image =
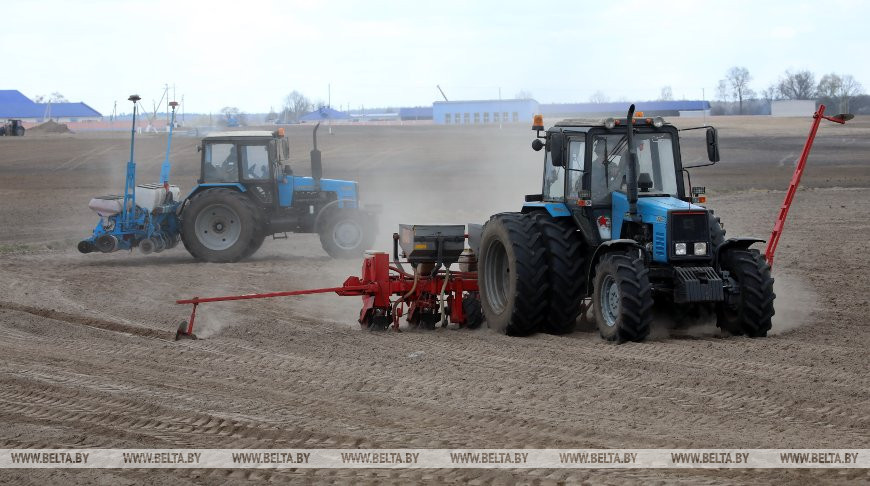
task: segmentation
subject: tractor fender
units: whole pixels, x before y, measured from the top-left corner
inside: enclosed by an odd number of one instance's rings
[[[618,250],[637,249],[643,256],[645,261],[647,260],[646,255],[646,250],[636,241],[632,239],[617,239],[615,240],[609,240],[602,243],[596,248],[588,263],[588,267],[586,279],[586,288],[587,296],[592,294],[592,283],[596,266],[601,257],[607,253]]]
[[[353,203],[358,206],[356,199],[342,198],[330,202],[322,207],[318,212],[315,218],[314,225],[315,231],[319,231],[324,216],[334,209],[338,209],[338,205],[341,203]],[[357,211],[369,215],[370,213],[361,209],[358,207],[345,207],[344,209]]]
[[[755,243],[762,243],[767,240],[751,237],[736,237],[727,239],[717,247],[715,255],[715,261],[718,265],[721,255],[724,250],[733,249],[745,250]]]
[[[192,188],[189,194],[186,196],[185,201],[189,200],[193,196],[199,192],[207,189],[219,187],[235,189],[243,193],[247,191],[246,187],[239,183],[202,183],[204,184],[199,184]]]
[[[185,209],[189,204],[190,201],[193,196],[205,190],[213,188],[224,188],[235,189],[244,194],[247,190],[244,185],[237,183],[206,183],[204,184],[199,184],[192,188],[190,192],[179,205],[176,214],[180,217],[183,213]]]

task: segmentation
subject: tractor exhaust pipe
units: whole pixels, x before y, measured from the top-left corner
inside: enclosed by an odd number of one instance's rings
[[[631,220],[635,220],[637,213],[638,187],[637,180],[637,154],[633,139],[633,118],[635,111],[635,105],[631,104],[628,111],[627,118],[627,130],[626,134],[629,154],[627,173],[627,195],[629,206],[629,214]]]
[[[319,188],[320,180],[322,177],[322,162],[321,153],[317,147],[317,131],[320,125],[318,121],[313,131],[313,148],[310,153],[311,165],[311,175],[315,182],[315,186]]]

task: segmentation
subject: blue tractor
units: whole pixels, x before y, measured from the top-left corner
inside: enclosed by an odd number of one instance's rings
[[[496,214],[482,227],[470,228],[472,247],[478,257],[478,280],[482,307],[488,325],[512,335],[526,335],[539,331],[560,334],[572,331],[579,316],[591,306],[602,338],[615,342],[640,341],[649,336],[653,305],[666,307],[677,320],[707,311],[716,316],[717,326],[732,334],[762,337],[770,330],[775,295],[769,266],[759,252],[749,246],[762,241],[756,238],[725,238],[725,231],[714,213],[699,204],[706,201],[704,188],[691,186],[691,179],[681,161],[678,129],[658,117],[635,116],[633,104],[624,119],[607,119],[600,123],[566,120],[544,131],[542,117],[535,116],[533,150],[545,150],[542,194],[527,195],[521,212]],[[718,135],[714,127],[705,127],[708,157],[710,166],[719,160]]]
[[[181,243],[196,260],[211,262],[235,262],[255,254],[267,236],[276,236],[291,233],[317,233],[325,251],[334,258],[357,257],[370,247],[376,233],[376,218],[373,211],[364,210],[359,203],[358,182],[322,178],[321,152],[317,148],[317,125],[314,130],[314,148],[311,152],[312,177],[295,176],[289,164],[289,143],[282,128],[275,131],[236,131],[215,133],[205,137],[197,148],[201,155],[201,173],[197,184],[185,199],[180,200],[178,187],[169,184],[169,144],[159,184],[135,185],[134,144],[132,140],[124,195],[93,198],[90,207],[102,217],[90,237],[80,242],[77,248],[83,253],[139,249],[144,253],[158,252]],[[133,140],[135,140],[135,103],[139,98],[134,95],[134,125]]]

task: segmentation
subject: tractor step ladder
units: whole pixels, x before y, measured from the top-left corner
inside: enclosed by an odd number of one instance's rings
[[[814,120],[806,142],[797,164],[785,198],[782,204],[765,252],[765,258],[769,266],[772,268],[774,259],[774,255],[791,205],[798,187],[807,162],[808,157],[814,141],[819,126],[822,119],[826,119],[836,123],[843,124],[848,120],[852,118],[852,115],[837,115],[833,117],[828,117],[824,115],[825,105],[820,105],[817,112],[813,116]]]

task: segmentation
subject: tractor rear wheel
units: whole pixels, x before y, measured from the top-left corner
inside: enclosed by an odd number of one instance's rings
[[[615,252],[604,255],[596,267],[593,301],[594,313],[601,337],[606,340],[619,342],[634,341],[642,341],[649,335],[652,318],[653,301],[650,283],[648,277],[648,270],[644,265],[642,258],[634,252]]]
[[[548,270],[549,289],[547,314],[542,327],[542,331],[553,334],[567,334],[575,329],[585,294],[585,278],[583,274],[584,260],[584,250],[583,241],[572,218],[554,218],[545,212],[539,212],[533,216],[538,229],[543,236]]]
[[[23,126],[19,126],[14,129],[15,133],[13,134],[16,136],[24,136],[25,132],[25,128]]]
[[[750,337],[765,337],[772,326],[772,317],[775,313],[773,304],[776,296],[773,290],[774,279],[770,276],[770,268],[758,250],[734,250],[725,250],[721,260],[721,269],[729,271],[739,286],[739,293],[732,303],[721,303],[717,305],[717,326],[733,335],[746,335]]]
[[[318,231],[323,249],[332,257],[337,259],[346,258],[357,258],[373,245],[374,232],[364,214],[352,209],[345,210],[337,209],[326,215],[325,220]]]
[[[182,213],[182,240],[186,249],[197,260],[222,263],[235,262],[252,254],[262,242],[263,232],[259,210],[248,197],[234,190],[224,188],[206,189],[192,197],[189,204]]]
[[[537,332],[547,315],[547,304],[546,297],[548,289],[547,268],[543,238],[532,215],[511,213],[504,213],[492,216],[483,229],[478,267],[479,275],[478,280],[484,316],[489,327],[509,335],[524,336]]]

